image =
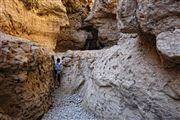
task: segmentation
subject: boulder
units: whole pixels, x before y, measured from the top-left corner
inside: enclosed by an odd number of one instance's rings
[[[180,12],[180,1],[169,0],[167,1],[158,1],[150,0],[146,1],[142,0],[119,0],[118,3],[118,9],[117,13],[118,25],[119,30],[124,33],[137,33],[140,35],[142,35],[148,39],[148,37],[154,37],[154,39],[151,39],[155,46],[157,42],[157,46],[156,46],[158,50],[162,55],[160,56],[164,67],[171,67],[179,63],[179,56],[180,58],[179,51],[179,33],[175,32],[173,34],[173,31],[177,31],[180,27],[180,20],[179,16]]]
[[[14,120],[35,120],[41,117],[48,110],[51,103],[51,98],[50,93],[52,92],[54,84],[52,70],[52,62],[51,58],[46,50],[38,44],[26,39],[16,37],[0,33],[0,108],[3,112],[0,114],[0,119],[2,115],[11,117]]]
[[[51,50],[55,49],[56,43],[56,42],[60,29],[61,26],[67,26],[69,23],[68,18],[66,14],[66,9],[63,5],[61,1],[62,0],[12,0],[7,0],[5,1],[1,0],[0,3],[1,12],[0,17],[0,27],[1,31],[5,32],[5,33],[21,37],[30,39],[39,43],[44,46],[50,50]]]
[[[172,62],[177,63],[179,64],[180,62],[180,29],[178,29],[173,32],[167,31],[169,32],[164,32],[160,33],[157,37],[157,48],[161,55],[166,59]]]

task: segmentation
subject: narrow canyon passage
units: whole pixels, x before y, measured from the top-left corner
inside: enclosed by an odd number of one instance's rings
[[[94,114],[90,111],[87,110],[81,106],[82,101],[82,97],[78,94],[65,94],[61,88],[60,87],[56,89],[53,94],[53,103],[52,107],[49,111],[49,112],[44,115],[42,119],[43,120],[98,120],[101,118],[99,118]]]
[[[0,0],[0,120],[180,120],[180,0],[97,0]],[[59,80],[61,81],[59,87],[57,87]],[[61,78],[55,81],[55,77]],[[58,63],[62,63],[63,67]]]
[[[72,78],[73,74],[70,78],[69,74],[67,78],[67,74],[72,72],[76,73],[76,70],[78,69],[73,69],[70,67],[72,70],[73,71],[69,71],[69,67],[66,65],[68,65],[72,66],[68,63],[66,63],[68,60],[67,53],[61,52],[63,53],[56,53],[54,56],[54,62],[56,63],[57,58],[60,58],[60,63],[64,65],[63,66],[61,74],[61,81],[60,86],[56,86],[56,88],[52,94],[53,103],[49,111],[43,116],[42,120],[100,120],[100,118],[91,111],[83,106],[83,95],[81,85],[83,82],[83,81],[75,79],[78,77],[73,77]],[[55,81],[55,84],[57,84],[57,81]],[[64,59],[62,58],[65,56],[66,56]],[[75,52],[77,51],[73,51],[71,52]]]

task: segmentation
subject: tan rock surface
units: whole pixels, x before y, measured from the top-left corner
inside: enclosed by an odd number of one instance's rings
[[[0,27],[1,31],[2,31],[9,34],[21,37],[30,39],[39,43],[43,45],[51,50],[55,48],[56,44],[57,37],[61,26],[66,26],[70,23],[68,23],[68,19],[66,13],[66,9],[63,5],[61,1],[62,0],[12,0],[1,0],[0,3]]]
[[[10,116],[14,120],[34,120],[40,117],[48,110],[51,103],[51,99],[50,94],[53,88],[53,84],[54,84],[53,80],[52,71],[52,63],[51,59],[44,48],[40,47],[37,43],[34,43],[29,40],[16,37],[0,33],[0,109],[2,109],[3,113]]]

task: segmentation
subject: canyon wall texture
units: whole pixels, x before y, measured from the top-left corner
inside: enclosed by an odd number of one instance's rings
[[[135,33],[144,34],[145,37],[147,34],[155,37],[154,41],[156,41],[156,45],[159,52],[162,56],[164,62],[167,67],[171,67],[173,63],[179,63],[180,51],[180,38],[178,37],[180,33],[179,34],[180,24],[180,1],[176,0],[160,1],[148,0],[150,1],[134,0],[119,0],[118,3],[118,13],[117,11],[118,25],[119,29],[123,32],[130,33]],[[169,62],[172,62],[172,63],[169,64]]]
[[[172,0],[168,1],[156,1],[126,0],[119,0],[117,6],[117,21],[118,29],[119,39],[118,44],[110,48],[97,51],[69,51],[58,56],[64,57],[65,65],[62,78],[62,82],[67,91],[72,93],[77,91],[84,95],[83,105],[88,108],[106,119],[146,120],[180,120],[180,88],[179,90],[180,82],[180,69],[179,62],[180,52],[179,31],[180,27],[179,16],[179,6],[180,2]],[[99,18],[92,20],[97,16],[108,15],[106,9],[102,4],[108,5],[108,2],[110,3],[113,1],[106,1],[96,0],[94,8],[92,8],[91,15],[86,20],[90,22],[98,21],[102,26],[103,19]],[[113,20],[108,19],[106,23]],[[124,34],[120,32],[129,33],[131,34]]]
[[[88,23],[92,24],[98,31],[99,41],[105,46],[111,46],[117,44],[117,42],[119,39],[119,33],[117,25],[116,13],[117,9],[117,0],[105,0],[107,1],[101,0],[95,0],[91,11],[89,15],[85,20]]]
[[[80,92],[84,97],[83,101],[83,105],[106,119],[146,120],[180,120],[180,30],[180,20],[179,15],[180,11],[180,1],[176,0],[167,0],[162,1],[146,0],[95,0],[93,6],[91,1],[85,1],[55,0],[51,1],[25,0],[8,0],[0,2],[0,27],[3,32],[14,35],[31,39],[40,43],[50,49],[54,49],[56,42],[58,38],[57,51],[65,51],[69,49],[82,49],[87,37],[87,32],[76,30],[83,25],[92,24],[99,32],[99,39],[104,45],[109,46],[116,45],[107,49],[88,51],[69,51],[59,54],[55,57],[62,57],[64,66],[62,73],[62,88],[65,92],[70,93]],[[27,120],[32,120],[40,118],[48,109],[51,101],[50,93],[53,87],[52,62],[46,50],[39,46],[39,45],[28,40],[7,35],[0,33],[0,114],[0,119],[5,119],[10,120],[11,118]],[[92,9],[88,18],[86,14],[90,11],[92,5]],[[64,27],[60,31],[60,26]],[[62,6],[62,2],[66,7]],[[84,18],[86,23],[83,23]]]
[[[167,120],[179,120],[180,116],[179,114],[180,110],[180,91],[179,87],[180,83],[180,69],[179,65],[174,68],[169,69],[165,69],[160,63],[160,59],[155,47],[151,44],[147,43],[144,39],[134,36],[123,39],[119,43],[120,45],[115,46],[111,48],[105,50],[95,51],[86,51],[82,52],[78,51],[68,51],[67,53],[59,55],[64,57],[65,64],[64,69],[62,76],[62,82],[63,86],[67,92],[73,93],[74,92],[79,92],[83,94],[84,98],[84,103],[85,107],[89,108],[97,114],[107,119],[115,119],[138,120],[160,120],[158,119]]]
[[[8,35],[0,33],[0,119],[6,119],[10,120],[12,117],[12,120],[35,120],[41,117],[48,110],[51,103],[51,98],[50,94],[53,89],[54,84],[52,70],[53,70],[51,56],[50,58],[46,50],[36,43],[34,43],[29,40]]]
[[[73,50],[78,50],[83,49],[87,38],[87,34],[85,31],[77,30],[84,25],[84,20],[88,15],[89,11],[90,12],[93,2],[93,0],[62,0],[62,1],[65,6],[67,10],[67,14],[69,19],[69,26],[67,27],[63,27],[60,31],[60,32],[57,43],[56,51],[66,51],[70,49]]]
[[[47,48],[51,50],[55,49],[56,43],[56,42],[60,29],[61,26],[67,26],[69,23],[68,18],[66,14],[66,9],[63,5],[61,1],[62,0],[12,0],[1,0],[0,3],[0,30],[5,33],[21,37],[30,39],[39,43]]]

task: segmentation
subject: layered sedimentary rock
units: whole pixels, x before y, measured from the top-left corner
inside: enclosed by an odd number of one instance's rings
[[[119,0],[118,3],[118,13],[117,11],[118,19],[118,24],[119,28],[122,32],[131,33],[141,33],[145,34],[145,37],[147,34],[156,36],[157,38],[157,47],[163,57],[166,56],[164,59],[167,59],[167,56],[171,62],[173,62],[177,63],[177,60],[174,60],[174,58],[179,58],[179,40],[177,36],[179,36],[179,32],[175,32],[171,34],[170,32],[177,31],[180,27],[180,16],[179,18],[180,12],[180,1],[175,0],[161,1],[157,1],[151,0],[147,1],[139,0]],[[170,43],[174,47],[169,47]],[[175,51],[176,53],[173,52]]]
[[[59,35],[57,44],[56,51],[65,51],[70,49],[73,50],[83,49],[85,43],[87,38],[87,33],[84,31],[78,30],[79,28],[83,26],[84,20],[87,16],[89,12],[91,9],[93,2],[93,0],[62,0],[62,1],[65,6],[67,10],[67,14],[69,19],[69,23],[70,23],[68,27],[64,27],[60,30],[60,34]]]
[[[43,45],[51,50],[55,48],[56,44],[57,37],[61,26],[66,26],[69,24],[67,15],[66,14],[66,9],[63,5],[61,1],[62,0],[12,0],[1,0],[0,3],[0,30],[6,33],[17,36],[30,39],[39,43]]]
[[[95,0],[91,11],[89,15],[85,20],[85,21],[94,25],[97,29],[99,33],[98,35],[99,37],[99,41],[105,46],[111,46],[115,44],[117,44],[117,42],[119,39],[119,33],[117,27],[116,13],[117,7],[117,0],[105,0],[107,1],[99,0]]]
[[[29,40],[11,36],[6,34],[0,33],[0,118],[5,119],[5,118],[9,119],[11,118],[14,120],[33,120],[37,119],[43,115],[48,109],[50,105],[51,101],[50,93],[52,92],[54,81],[53,83],[52,66],[52,61],[48,54],[46,50],[36,43],[34,43]]]
[[[84,105],[95,112],[96,114],[101,116],[107,119],[115,119],[138,120],[146,119],[153,120],[160,120],[158,119],[167,120],[179,120],[180,116],[179,111],[180,113],[180,90],[178,86],[180,85],[180,68],[178,67],[170,69],[165,69],[160,65],[160,61],[157,53],[155,48],[152,44],[148,44],[146,40],[140,39],[133,35],[125,40],[126,34],[125,36],[119,43],[120,45],[115,46],[111,48],[98,51],[83,51],[85,52],[75,51],[77,52],[70,51],[60,56],[64,56],[67,61],[64,67],[62,78],[62,82],[68,91],[80,90],[84,95]]]

